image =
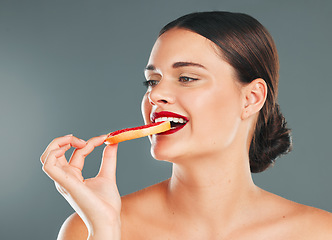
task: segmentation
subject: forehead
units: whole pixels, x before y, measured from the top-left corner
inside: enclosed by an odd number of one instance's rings
[[[157,42],[162,43],[168,42],[174,40],[180,45],[184,43],[188,43],[186,45],[189,43],[194,45],[197,44],[202,44],[213,43],[208,39],[199,34],[187,29],[179,28],[174,28],[167,31],[160,36],[157,40]],[[191,40],[190,43],[186,41]]]
[[[157,40],[152,50],[149,63],[153,60],[157,60],[157,58],[162,58],[163,60],[171,58],[174,62],[179,61],[194,61],[200,60],[201,63],[209,59],[212,61],[210,62],[217,60],[221,61],[222,60],[216,49],[215,44],[208,39],[198,34],[188,30],[184,29],[175,28],[168,31],[161,35]]]
[[[175,69],[182,69],[174,66],[183,67],[187,66],[196,67],[196,69],[204,69],[204,72],[210,76],[210,78],[217,79],[227,77],[231,79],[236,79],[236,72],[230,64],[223,60],[222,54],[218,52],[217,46],[210,40],[198,34],[188,30],[176,28],[168,31],[161,35],[157,40],[151,52],[145,73],[152,72],[158,72],[159,74],[166,73]],[[176,65],[181,62],[181,66]],[[184,66],[183,63],[187,63]]]

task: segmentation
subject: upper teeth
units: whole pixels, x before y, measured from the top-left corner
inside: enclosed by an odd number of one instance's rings
[[[157,122],[170,121],[176,123],[184,123],[188,122],[186,120],[182,118],[168,117],[159,117],[161,118],[156,118],[155,120],[156,124]]]

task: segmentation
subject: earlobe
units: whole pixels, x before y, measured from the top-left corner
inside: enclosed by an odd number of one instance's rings
[[[264,105],[266,99],[267,93],[267,87],[266,83],[263,79],[259,78],[254,80],[245,87],[244,96],[244,107],[242,113],[242,119],[244,119],[248,118],[261,110],[261,109]]]

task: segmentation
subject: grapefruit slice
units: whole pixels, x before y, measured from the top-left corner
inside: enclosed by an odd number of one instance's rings
[[[167,122],[163,122],[153,123],[137,127],[132,128],[128,128],[119,130],[109,133],[105,141],[105,144],[113,144],[129,140],[143,137],[167,131],[171,128],[171,125],[169,121],[165,121]]]

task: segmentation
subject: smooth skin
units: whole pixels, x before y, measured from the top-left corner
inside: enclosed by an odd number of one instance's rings
[[[120,239],[120,218],[121,200],[117,188],[115,179],[116,159],[116,155],[117,145],[107,146],[104,151],[103,158],[99,172],[95,178],[87,179],[83,179],[82,172],[85,157],[92,152],[95,147],[102,145],[107,136],[105,135],[93,138],[86,142],[71,135],[67,135],[56,139],[51,142],[41,157],[41,161],[43,165],[43,169],[55,183],[58,190],[69,203],[84,222],[89,232],[89,239],[103,239],[104,236],[109,236],[113,239]],[[59,239],[79,239],[70,231],[66,233],[60,233]],[[76,148],[69,162],[65,159],[65,152],[72,147]],[[83,239],[87,239],[86,235]]]
[[[84,180],[81,173],[85,157],[97,146],[101,145],[106,136],[93,138],[86,142],[80,140],[73,136],[66,136],[55,139],[47,148],[41,158],[44,171],[55,181],[59,191],[77,212],[65,221],[58,236],[58,240],[101,239],[145,240],[172,239],[210,240],[219,239],[245,240],[332,239],[332,215],[325,211],[295,203],[258,188],[253,182],[250,171],[248,152],[256,120],[260,110],[265,103],[267,88],[264,79],[257,79],[245,85],[238,82],[233,68],[221,58],[212,42],[193,32],[181,29],[171,29],[158,38],[152,50],[145,75],[150,84],[142,102],[142,113],[146,123],[151,123],[150,116],[153,112],[168,111],[186,116],[189,120],[186,126],[179,131],[170,135],[154,135],[150,137],[152,154],[154,158],[171,162],[173,165],[172,178],[132,194],[120,198],[116,185],[115,173],[117,144],[105,147],[100,173],[93,179]],[[68,163],[63,154],[71,147],[76,147],[75,151]]]

